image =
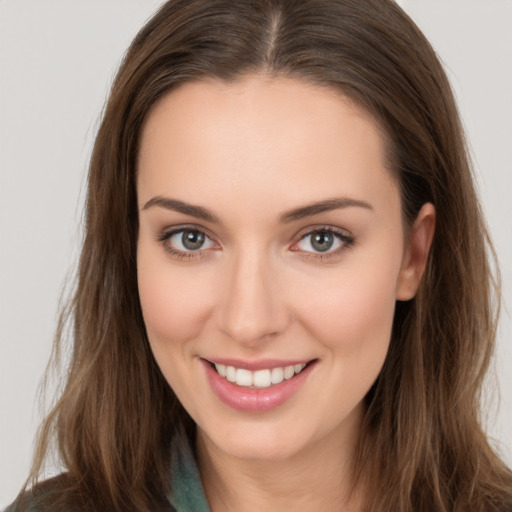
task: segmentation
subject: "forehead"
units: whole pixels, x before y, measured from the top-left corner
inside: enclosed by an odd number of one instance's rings
[[[333,90],[289,78],[254,75],[228,83],[214,80],[184,84],[158,102],[147,117],[142,133],[138,164],[138,181],[139,203],[146,201],[153,195],[168,195],[189,201],[202,202],[211,198],[245,197],[248,201],[255,197],[264,198],[267,204],[280,203],[283,209],[295,207],[297,202],[322,200],[338,195],[365,196],[359,198],[368,199],[384,191],[396,194],[396,182],[387,168],[385,140],[378,125],[369,114],[350,100]]]

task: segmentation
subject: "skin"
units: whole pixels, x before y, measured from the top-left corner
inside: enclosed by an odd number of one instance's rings
[[[357,497],[349,498],[349,466],[363,412],[363,398],[380,372],[388,349],[396,300],[409,300],[417,291],[434,231],[435,211],[431,204],[424,205],[406,240],[402,223],[400,194],[394,175],[386,166],[384,136],[371,116],[337,92],[292,79],[250,75],[229,84],[215,80],[186,84],[164,97],[151,111],[142,130],[137,183],[140,223],[138,246],[138,276],[141,304],[151,348],[165,378],[198,426],[197,445],[200,472],[212,511],[335,510],[358,510]],[[271,359],[317,360],[303,386],[285,403],[269,411],[248,413],[233,409],[219,400],[207,381],[201,360],[218,357],[248,360]],[[332,209],[284,222],[283,213],[335,198],[349,198],[367,204]],[[180,235],[161,241],[166,233],[184,226],[204,231],[208,237],[201,250],[177,253]],[[307,234],[327,227],[353,239],[353,244],[337,238],[332,251],[316,253]],[[170,198],[207,209],[216,219],[203,219],[156,204],[155,198]]]

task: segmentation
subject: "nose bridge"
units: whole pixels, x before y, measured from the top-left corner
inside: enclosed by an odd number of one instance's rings
[[[276,269],[269,254],[260,247],[251,246],[242,248],[234,254],[229,266],[228,276],[219,313],[221,330],[238,342],[249,344],[256,343],[269,336],[277,334],[284,329],[287,321],[286,308],[280,297]]]

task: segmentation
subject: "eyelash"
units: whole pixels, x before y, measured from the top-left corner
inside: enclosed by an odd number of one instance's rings
[[[187,231],[195,232],[203,235],[208,239],[213,241],[213,238],[202,228],[194,226],[188,226],[184,225],[163,233],[158,237],[158,241],[162,244],[165,250],[172,256],[179,260],[183,260],[202,259],[208,256],[206,253],[207,249],[200,249],[196,251],[191,250],[189,251],[182,251],[173,247],[167,242],[175,235]]]
[[[298,241],[293,243],[290,249],[294,252],[302,252],[302,257],[317,260],[325,260],[337,256],[342,252],[354,245],[355,241],[354,237],[342,231],[329,226],[321,226],[317,227],[311,228],[299,235]],[[213,238],[202,228],[194,226],[181,226],[161,234],[157,239],[168,253],[175,258],[179,260],[183,260],[202,259],[208,257],[207,253],[208,249],[203,249],[184,251],[174,248],[169,244],[169,240],[175,235],[188,230],[205,236],[206,238],[214,243]],[[340,243],[341,246],[330,252],[299,251],[301,249],[292,249],[309,236],[311,236],[316,233],[325,233],[332,234]]]
[[[303,251],[302,252],[301,256],[308,259],[321,260],[326,260],[334,257],[338,257],[341,253],[348,249],[355,244],[355,238],[351,235],[347,234],[347,232],[328,226],[318,226],[320,227],[309,228],[299,236],[299,240],[293,244],[291,250],[299,252],[299,249],[292,249],[305,239],[316,233],[329,234],[333,235],[340,242],[340,246],[333,251],[322,253],[323,252]]]

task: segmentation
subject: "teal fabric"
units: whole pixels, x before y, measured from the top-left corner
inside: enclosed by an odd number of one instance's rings
[[[210,511],[202,485],[196,461],[189,444],[185,442],[181,444],[177,442],[173,444],[172,450],[170,484],[173,493],[168,496],[169,501],[173,505],[177,512],[210,512]]]
[[[187,442],[181,442],[177,439],[172,446],[170,486],[173,492],[166,497],[177,512],[210,512],[210,511],[202,485],[200,476],[196,461],[191,448]],[[40,497],[43,501],[48,491],[45,491],[42,496],[31,499],[26,512],[44,512],[44,507],[40,506]],[[6,508],[4,512],[16,512],[18,509],[16,502]]]

